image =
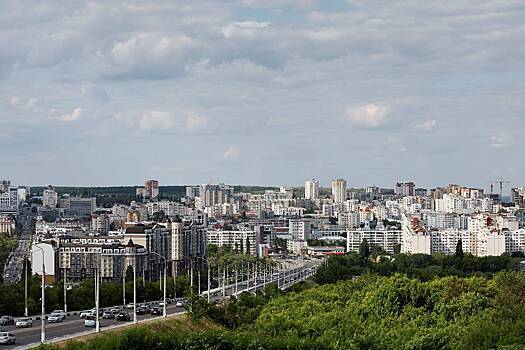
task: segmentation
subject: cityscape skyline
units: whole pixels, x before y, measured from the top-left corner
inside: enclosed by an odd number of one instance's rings
[[[524,58],[523,9],[519,2],[493,1],[475,6],[469,1],[433,4],[344,1],[273,1],[243,0],[228,2],[193,1],[185,6],[165,0],[150,5],[121,1],[53,3],[5,2],[0,6],[0,47],[0,147],[2,151],[2,176],[28,184],[103,185],[140,183],[142,178],[155,177],[163,183],[205,182],[220,173],[224,182],[251,184],[300,184],[309,176],[327,183],[333,177],[349,175],[350,184],[386,186],[394,179],[413,179],[425,186],[447,182],[475,185],[501,176],[516,184],[525,170],[524,162],[517,162],[524,150],[520,137],[523,133]]]

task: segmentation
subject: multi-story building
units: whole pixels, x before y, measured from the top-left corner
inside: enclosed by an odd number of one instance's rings
[[[253,229],[244,229],[235,230],[211,229],[207,231],[207,239],[208,243],[220,247],[228,245],[239,252],[248,253],[253,256],[257,256],[258,249],[256,233]]]
[[[525,187],[521,187],[517,188],[512,188],[511,191],[511,201],[517,206],[521,208],[525,208]]]
[[[108,234],[110,230],[110,215],[106,212],[101,211],[103,212],[95,212],[91,217],[91,230],[99,233],[100,234]]]
[[[415,196],[415,186],[414,182],[399,183],[399,181],[396,185],[395,190],[395,194],[401,196]]]
[[[186,186],[186,197],[192,199],[199,196],[200,186]]]
[[[123,237],[123,243],[131,240],[136,244],[143,246],[148,254],[146,264],[147,274],[146,272],[146,277],[152,279],[159,275],[163,269],[164,263],[164,258],[168,262],[172,261],[172,251],[171,247],[172,243],[172,231],[163,225],[151,223],[133,223],[128,225],[124,230]],[[159,255],[165,258],[159,257]]]
[[[8,215],[1,215],[0,213],[0,234],[5,234],[10,235],[14,232],[16,224],[14,218]]]
[[[381,248],[388,253],[393,254],[397,245],[401,244],[401,240],[402,230],[369,230],[347,230],[347,252],[359,252],[360,245],[365,239],[369,245],[375,245]]]
[[[66,273],[68,279],[79,280],[86,278],[94,278],[97,268],[103,281],[120,281],[124,278],[127,268],[131,266],[136,269],[137,276],[141,276],[146,275],[148,256],[146,249],[142,246],[134,243],[131,239],[125,244],[121,242],[118,238],[105,236],[65,236],[59,238],[58,245],[58,274],[62,279]],[[147,273],[147,276],[156,279],[156,274]]]
[[[58,204],[58,194],[55,190],[53,186],[49,185],[43,192],[42,201],[44,207],[51,208],[55,208]]]
[[[311,229],[312,225],[311,220],[305,219],[289,219],[289,233],[294,240],[306,240],[311,239]]]
[[[10,181],[6,180],[2,180],[0,183],[0,211],[7,212],[16,212],[19,204],[18,197],[18,190],[16,187],[12,187]]]
[[[144,185],[146,198],[151,199],[157,199],[159,195],[159,182],[156,180],[146,180]]]
[[[173,275],[180,274],[183,269],[187,269],[192,266],[201,266],[206,255],[207,240],[206,238],[207,218],[206,214],[202,213],[195,213],[182,220],[177,216],[173,219],[169,219],[164,223],[159,223],[168,229],[171,233],[171,262]]]
[[[346,199],[346,188],[347,184],[346,180],[342,179],[337,179],[332,181],[332,193],[333,201],[336,203],[343,203]]]
[[[79,197],[73,197],[68,195],[64,195],[64,197],[60,199],[59,204],[60,207],[63,211],[63,216],[74,217],[79,217],[90,216],[96,209],[96,198],[94,197],[87,198]]]
[[[151,202],[147,203],[146,205],[148,212],[149,216],[151,216],[155,213],[162,211],[165,215],[169,217],[173,217],[177,216],[182,217],[192,214],[193,210],[185,205],[179,202],[169,201],[161,200],[163,201]]]
[[[305,181],[305,199],[314,200],[320,199],[319,198],[319,183],[316,179],[313,179]]]

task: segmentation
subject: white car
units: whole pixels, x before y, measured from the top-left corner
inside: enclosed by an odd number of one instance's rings
[[[63,310],[55,310],[51,313],[54,314],[60,314],[63,318],[64,320],[66,317],[66,312]]]
[[[128,309],[133,309],[134,307],[134,303],[129,303],[127,304],[126,304],[125,308]]]
[[[21,318],[17,320],[15,325],[17,329],[18,328],[31,328],[33,323],[31,318]]]
[[[88,316],[97,314],[96,313],[96,309],[92,309],[90,310],[84,311],[80,313],[80,317],[81,319],[85,319]]]
[[[55,314],[53,313],[49,315],[47,319],[48,323],[58,323],[63,322],[63,318],[61,314]]]
[[[176,307],[183,307],[183,302],[181,301],[177,301],[176,303]]]
[[[13,333],[7,332],[0,332],[0,344],[7,344],[5,345],[15,344],[16,340],[15,335],[14,337]]]

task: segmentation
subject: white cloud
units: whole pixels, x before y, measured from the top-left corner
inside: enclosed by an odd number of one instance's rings
[[[508,148],[512,143],[512,139],[510,135],[506,133],[500,133],[490,137],[490,146],[493,148],[499,149]]]
[[[114,66],[109,75],[120,75],[157,77],[166,77],[181,74],[191,62],[194,55],[193,50],[197,48],[198,44],[191,38],[185,35],[177,34],[169,36],[163,35],[156,33],[138,33],[121,42],[114,45],[111,51],[111,59]]]
[[[240,154],[240,153],[239,149],[235,146],[229,146],[224,153],[223,158],[226,160],[236,160],[239,158]]]
[[[413,129],[416,131],[419,131],[430,132],[434,130],[437,124],[436,120],[428,120],[423,123],[415,125]]]
[[[199,129],[204,127],[208,124],[208,120],[206,117],[198,115],[199,114],[192,114],[186,119],[184,123],[184,127],[189,130],[194,130]]]
[[[139,129],[144,130],[158,130],[162,131],[164,129],[168,129],[173,126],[173,122],[170,116],[170,113],[166,112],[158,111],[151,111],[142,115],[139,121]]]
[[[236,37],[251,38],[255,37],[256,34],[262,30],[269,27],[272,24],[269,22],[243,21],[245,22],[232,22],[222,28],[222,32],[225,38],[231,39]]]
[[[391,108],[387,106],[383,106],[375,104],[369,104],[347,109],[346,113],[346,117],[351,123],[361,127],[368,128],[376,128],[381,126],[385,123],[387,115],[390,113]]]
[[[36,98],[30,98],[27,102],[25,106],[23,107],[27,110],[29,110],[35,112],[37,111],[37,107],[38,99]]]
[[[71,122],[76,121],[81,117],[82,113],[82,108],[78,107],[76,107],[69,113],[63,114],[60,118],[62,121],[67,122]]]
[[[13,106],[17,106],[20,105],[21,101],[21,98],[16,96],[12,96],[14,97],[11,97],[9,101],[9,105]]]

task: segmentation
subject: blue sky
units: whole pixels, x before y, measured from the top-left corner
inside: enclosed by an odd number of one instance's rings
[[[344,177],[351,186],[377,185],[391,187],[396,180],[413,180],[419,185],[428,187],[453,183],[487,187],[487,180],[502,177],[523,186],[525,66],[525,2],[512,0],[403,1],[232,0],[228,1],[108,1],[16,1],[0,3],[0,175],[18,184],[95,185],[139,184],[146,178],[158,178],[162,184],[202,183],[210,180],[239,184],[299,185],[313,176],[326,185],[333,178]]]

